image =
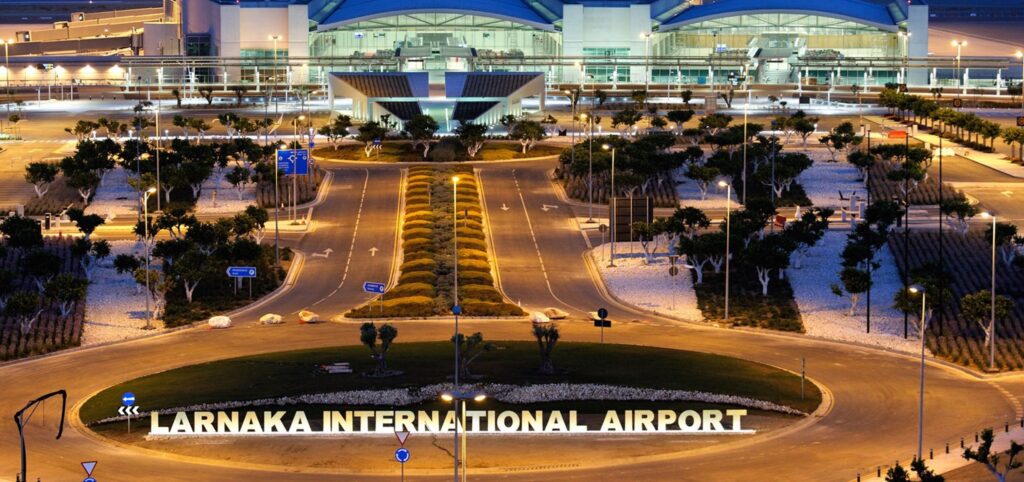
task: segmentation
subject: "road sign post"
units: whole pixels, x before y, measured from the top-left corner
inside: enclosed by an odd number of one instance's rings
[[[411,457],[411,453],[404,446],[397,449],[394,454],[395,459],[400,463],[401,471],[401,480],[404,481],[404,467],[405,463],[409,461]]]
[[[128,432],[130,435],[131,426],[130,421],[133,414],[138,414],[138,407],[135,406],[136,398],[132,392],[126,392],[121,396],[122,406],[118,410],[119,413],[127,416]]]
[[[597,312],[599,319],[594,321],[595,326],[600,326],[600,343],[603,344],[604,340],[603,332],[605,327],[610,327],[611,325],[610,320],[607,320],[608,315],[608,311],[604,308],[600,308]]]
[[[383,313],[383,297],[385,293],[386,289],[386,285],[384,283],[374,282],[364,282],[363,287],[363,291],[367,293],[371,293],[379,295],[378,298],[380,305],[380,309],[382,315]]]

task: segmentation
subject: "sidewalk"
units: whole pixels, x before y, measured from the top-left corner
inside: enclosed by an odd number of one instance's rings
[[[963,146],[950,140],[942,140],[944,149],[948,146],[955,149],[957,155],[1010,176],[1024,179],[1024,166],[1015,164],[1006,159],[1004,155],[999,153],[984,153]],[[880,125],[886,129],[905,129],[904,125],[878,116],[864,116],[867,121]],[[936,148],[939,144],[939,137],[933,134],[919,132],[912,137]]]

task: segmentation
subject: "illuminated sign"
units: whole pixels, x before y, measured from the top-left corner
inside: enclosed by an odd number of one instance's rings
[[[454,411],[372,410],[338,411],[324,410],[319,420],[311,422],[304,411],[216,411],[176,412],[171,420],[151,411],[151,436],[314,435],[361,435],[392,434],[398,431],[435,434],[452,433],[456,428],[473,433],[507,434],[548,433],[681,433],[752,434],[756,431],[742,428],[742,418],[748,414],[746,409],[706,409],[681,411],[667,410],[610,410],[603,414],[587,415],[574,411],[509,410],[501,411],[466,410],[464,428]]]

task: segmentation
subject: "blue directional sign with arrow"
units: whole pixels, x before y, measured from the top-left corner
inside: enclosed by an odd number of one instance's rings
[[[363,287],[364,292],[371,293],[380,294],[384,294],[386,286],[384,283],[372,282],[364,282]]]
[[[124,406],[134,406],[136,399],[135,395],[131,392],[125,392],[122,397],[121,400]]]
[[[256,267],[236,266],[232,266],[227,268],[226,272],[227,276],[234,278],[256,278]]]
[[[285,149],[277,151],[277,167],[287,175],[295,174],[302,175],[309,174],[309,151],[306,149]]]

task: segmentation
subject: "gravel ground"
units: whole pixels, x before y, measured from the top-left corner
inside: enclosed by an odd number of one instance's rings
[[[196,211],[204,213],[221,213],[232,214],[243,211],[247,206],[256,204],[256,188],[254,183],[249,183],[243,191],[242,199],[239,200],[237,191],[224,177],[235,165],[231,164],[219,173],[215,172],[203,185],[199,200],[196,205]]]
[[[701,200],[701,194],[696,181],[690,179],[685,176],[685,169],[677,169],[673,174],[673,178],[677,182],[676,191],[680,206],[690,206],[702,209],[726,209],[726,190],[717,186],[717,181],[712,183],[709,187],[705,199]],[[736,208],[739,204],[738,199],[733,192],[732,208]]]
[[[113,259],[119,254],[133,253],[144,256],[144,245],[135,241],[122,241],[111,241],[111,256],[101,261],[88,288],[82,345],[89,345],[137,337],[153,332],[144,330],[146,314],[146,295],[136,291],[136,282],[127,274],[118,274],[113,267]],[[161,320],[154,320],[153,324],[159,329],[163,328]]]
[[[672,278],[669,274],[670,261],[666,252],[660,252],[655,255],[650,265],[645,264],[643,250],[638,243],[616,243],[616,268],[606,267],[611,244],[596,247],[590,253],[599,269],[607,287],[611,293],[635,306],[677,318],[695,321],[703,321],[703,316],[697,305],[697,298],[692,286],[690,270],[680,269],[678,276]],[[663,251],[665,247],[662,242],[659,251]],[[630,244],[634,245],[630,255]]]
[[[866,190],[864,185],[860,180],[861,176],[856,167],[844,161],[836,162],[831,162],[827,151],[813,156],[814,164],[800,175],[797,180],[803,187],[808,197],[816,207],[831,207],[838,211],[840,207],[850,208],[849,198],[852,192],[860,196],[866,196]],[[840,190],[848,200],[841,200],[839,196]]]
[[[801,269],[790,268],[787,272],[808,335],[842,341],[858,342],[908,352],[919,352],[920,346],[912,320],[910,338],[905,340],[902,336],[903,330],[903,314],[892,307],[892,300],[902,285],[894,259],[887,245],[879,254],[880,269],[873,271],[871,334],[865,333],[866,299],[862,295],[855,316],[848,316],[849,298],[835,296],[830,289],[831,284],[839,284],[840,255],[846,243],[846,234],[842,232],[828,232],[820,242],[809,250],[803,261]]]
[[[138,192],[128,184],[128,172],[119,166],[106,174],[102,183],[97,189],[90,204],[86,209],[86,214],[97,214],[110,220],[115,217],[127,217],[132,218],[136,217],[139,209]]]

